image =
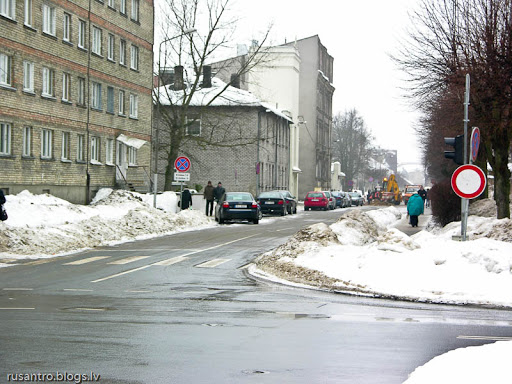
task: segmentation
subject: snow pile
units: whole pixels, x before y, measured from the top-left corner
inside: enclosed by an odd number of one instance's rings
[[[9,220],[0,223],[0,257],[13,258],[42,257],[79,251],[83,249],[169,234],[181,231],[216,226],[213,220],[196,210],[181,211],[178,215],[173,213],[177,197],[173,191],[158,195],[157,205],[163,209],[155,209],[145,201],[152,202],[153,196],[139,194],[121,190],[104,189],[99,191],[90,206],[75,205],[50,195],[34,195],[25,190],[17,195],[9,195],[5,207],[9,214]]]
[[[445,228],[430,232],[422,231],[411,237],[393,227],[400,217],[400,213],[394,206],[377,211],[363,212],[359,210],[348,212],[330,227],[317,224],[301,231],[288,242],[258,258],[250,271],[256,275],[282,282],[316,287],[329,290],[426,302],[461,304],[470,303],[512,307],[512,243],[495,240],[509,238],[510,220],[470,217],[467,230],[471,241],[459,242],[452,240],[452,235],[460,233],[460,223],[453,223]]]

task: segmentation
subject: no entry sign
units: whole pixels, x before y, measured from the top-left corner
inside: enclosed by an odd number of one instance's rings
[[[486,178],[484,172],[478,167],[474,165],[469,164],[463,165],[456,169],[452,176],[451,181],[452,188],[459,197],[467,199],[472,199],[478,197],[484,190],[486,186]]]
[[[181,156],[176,159],[174,164],[175,168],[178,172],[186,172],[190,169],[190,165],[191,165],[190,161],[187,157],[183,156]]]

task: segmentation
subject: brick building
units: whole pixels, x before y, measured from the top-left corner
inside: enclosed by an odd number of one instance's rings
[[[0,188],[9,193],[14,194],[26,189],[34,193],[50,193],[75,203],[86,203],[100,187],[124,187],[131,184],[148,189],[151,151],[153,32],[153,0],[0,0]]]

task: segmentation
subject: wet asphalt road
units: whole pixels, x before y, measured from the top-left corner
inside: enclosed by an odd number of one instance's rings
[[[402,383],[414,368],[451,349],[472,345],[479,345],[512,336],[512,311],[396,302],[388,300],[355,297],[287,287],[256,280],[248,276],[245,267],[254,257],[277,246],[302,227],[320,221],[333,222],[342,211],[304,212],[282,218],[264,218],[259,225],[239,224],[96,249],[75,255],[0,269],[0,383],[6,382],[9,373],[37,373],[100,374],[102,383],[336,383],[393,384]]]

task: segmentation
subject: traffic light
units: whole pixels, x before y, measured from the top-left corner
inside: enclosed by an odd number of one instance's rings
[[[453,147],[455,151],[444,151],[445,158],[452,159],[456,164],[463,165],[464,163],[464,135],[459,135],[454,138],[444,138],[445,144]]]

